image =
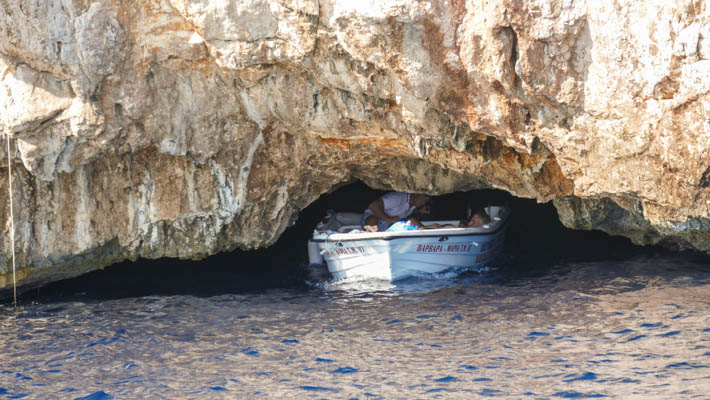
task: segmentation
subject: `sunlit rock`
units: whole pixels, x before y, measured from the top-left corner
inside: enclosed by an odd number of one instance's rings
[[[375,188],[440,193],[495,187],[517,196],[555,202],[563,223],[572,228],[597,229],[631,238],[635,242],[709,251],[710,185],[710,12],[702,1],[618,1],[613,3],[582,1],[350,1],[216,0],[46,1],[5,0],[0,6],[0,116],[3,133],[12,136],[16,252],[21,286],[72,276],[125,259],[165,257],[200,258],[222,251],[257,248],[273,243],[307,205],[337,185],[359,179]],[[0,289],[11,284],[8,174],[0,174],[1,218]],[[3,144],[0,161],[6,166],[8,155]]]

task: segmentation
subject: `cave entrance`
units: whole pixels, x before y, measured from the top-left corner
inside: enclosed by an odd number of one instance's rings
[[[38,296],[42,300],[75,296],[103,299],[152,295],[177,295],[186,294],[202,296],[260,291],[276,288],[307,289],[303,265],[308,263],[307,242],[315,226],[329,209],[352,212],[362,212],[370,202],[387,192],[370,188],[361,181],[341,186],[323,195],[301,212],[295,225],[287,229],[276,243],[268,248],[251,251],[236,251],[215,255],[200,261],[190,261],[173,259],[143,260],[121,263],[72,279],[53,283],[23,296],[26,303],[28,297]],[[592,257],[622,253],[634,247],[628,239],[610,236],[600,231],[575,231],[562,226],[552,203],[538,204],[535,200],[518,198],[502,190],[475,190],[435,196],[430,219],[459,219],[464,217],[469,204],[474,209],[490,204],[505,203],[512,208],[511,223],[506,239],[505,252],[515,259],[518,267],[523,268],[532,263],[552,263],[569,257]]]
[[[457,192],[433,197],[432,213],[423,219],[457,220],[465,217],[468,206],[474,210],[490,204],[507,204],[512,208],[511,221],[506,241],[506,247],[516,254],[534,257],[550,256],[554,258],[589,257],[612,254],[632,249],[639,250],[628,239],[621,237],[613,237],[601,231],[585,231],[568,229],[562,225],[552,202],[539,204],[536,200],[516,197],[505,191],[492,189],[481,189],[462,192]],[[352,212],[362,212],[371,201],[388,191],[372,189],[360,181],[341,187],[323,196],[300,213],[298,222],[283,235],[279,242],[297,241],[304,244],[302,259],[306,263],[305,243],[315,226],[329,209]]]

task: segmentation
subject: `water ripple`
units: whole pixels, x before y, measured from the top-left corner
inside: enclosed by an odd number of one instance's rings
[[[326,283],[304,289],[271,289],[243,294],[222,294],[212,297],[152,296],[93,301],[59,301],[26,305],[18,314],[10,307],[0,307],[0,399],[13,398],[323,398],[587,398],[610,397],[702,398],[707,392],[707,377],[710,364],[710,338],[707,317],[710,313],[710,269],[705,267],[678,268],[678,260],[655,259],[618,262],[578,263],[493,271],[488,275],[470,274],[424,282],[415,279],[399,284],[377,283],[373,289],[362,283]]]

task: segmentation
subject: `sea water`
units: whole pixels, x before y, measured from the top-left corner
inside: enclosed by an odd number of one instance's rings
[[[543,399],[568,398],[670,399],[710,398],[710,264],[701,257],[645,250],[622,256],[552,261],[506,254],[498,267],[485,271],[412,278],[401,282],[334,282],[312,275],[289,276],[290,284],[275,278],[234,290],[138,293],[100,295],[69,286],[26,303],[16,310],[6,302],[0,309],[0,399],[228,399],[257,398],[404,399],[427,398],[466,399],[490,397]],[[235,281],[254,279],[235,271]],[[209,280],[196,280],[196,285],[210,285]]]

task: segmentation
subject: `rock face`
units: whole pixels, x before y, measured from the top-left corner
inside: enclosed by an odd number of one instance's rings
[[[11,141],[18,276],[20,285],[32,285],[78,274],[126,259],[168,257],[198,258],[236,248],[249,249],[272,244],[304,207],[338,184],[359,179],[373,187],[437,194],[479,188],[496,188],[541,202],[554,201],[563,223],[572,228],[597,229],[629,237],[639,244],[663,243],[710,252],[710,11],[705,0],[599,2],[578,0],[411,1],[279,0],[3,0],[0,4],[0,125]],[[9,205],[6,144],[3,140],[0,181],[0,288],[11,286]]]

